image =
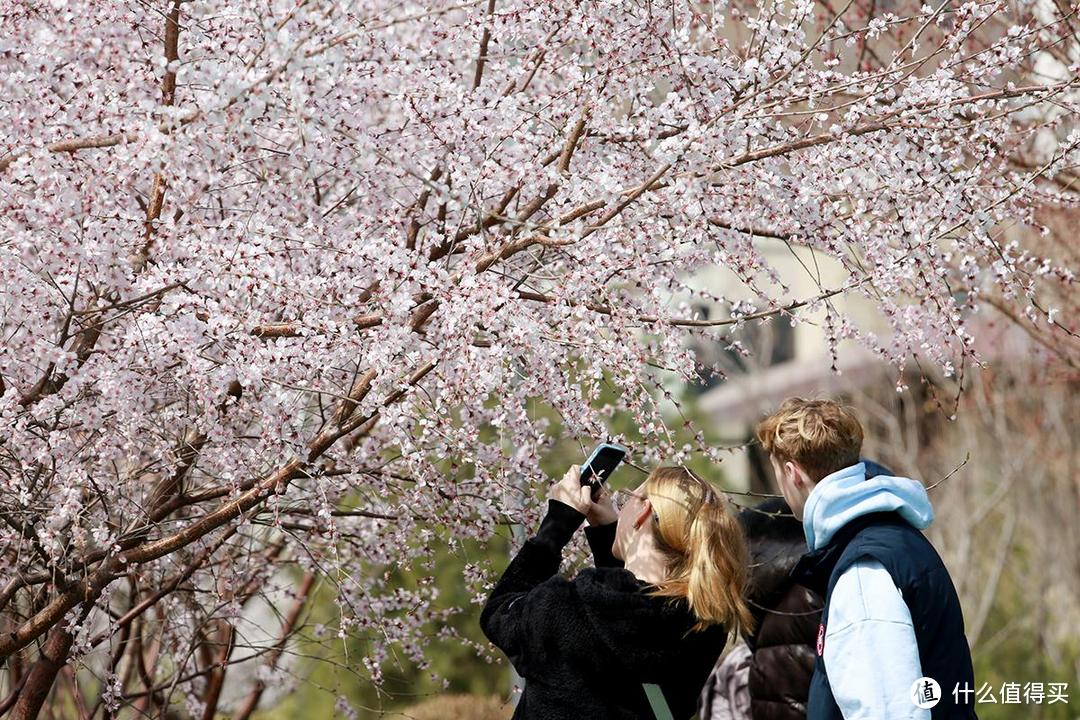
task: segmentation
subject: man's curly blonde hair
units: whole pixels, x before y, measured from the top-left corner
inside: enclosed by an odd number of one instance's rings
[[[764,450],[780,462],[792,461],[802,467],[815,482],[836,471],[858,462],[864,435],[862,426],[851,410],[831,400],[810,400],[796,397],[786,400],[777,411],[760,422],[756,428],[756,435]]]

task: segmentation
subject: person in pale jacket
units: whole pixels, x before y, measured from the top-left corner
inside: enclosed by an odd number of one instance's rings
[[[867,479],[866,465],[859,460],[864,430],[852,412],[834,401],[792,398],[757,426],[756,434],[770,460],[783,495],[802,525],[809,550],[792,571],[792,577],[825,598],[815,645],[816,657],[807,706],[807,720],[977,720],[972,691],[975,687],[971,658],[957,591],[938,553],[920,531],[931,525],[934,515],[925,487],[916,480],[885,475]]]

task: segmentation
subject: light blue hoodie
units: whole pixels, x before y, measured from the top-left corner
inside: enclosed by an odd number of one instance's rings
[[[930,710],[918,708],[911,699],[911,687],[922,675],[918,649],[909,609],[886,569],[877,561],[867,557],[851,565],[838,579],[831,595],[822,651],[831,690],[845,720],[930,720]],[[814,486],[803,509],[803,525],[808,547],[813,551],[827,544],[839,529],[859,516],[874,512],[896,511],[919,531],[932,524],[934,514],[924,485],[912,479],[882,475],[867,479],[865,465],[861,462],[825,477]]]
[[[922,530],[932,523],[934,515],[925,487],[919,482],[908,478],[880,475],[867,479],[865,464],[861,462],[831,474],[819,481],[809,495],[803,510],[803,525],[808,547],[815,550],[826,545],[839,529],[856,518],[869,513],[883,511],[896,511],[916,529]]]

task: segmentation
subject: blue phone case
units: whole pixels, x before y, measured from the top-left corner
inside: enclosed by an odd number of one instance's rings
[[[623,454],[624,460],[628,453],[627,449],[620,445],[612,443],[600,443],[593,451],[585,462],[580,466],[583,473],[595,460],[601,451],[608,448],[615,449]],[[588,482],[595,484],[595,482],[591,477]],[[595,471],[592,478],[596,477]]]

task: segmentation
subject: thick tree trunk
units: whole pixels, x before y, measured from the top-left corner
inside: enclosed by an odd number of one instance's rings
[[[10,717],[13,720],[33,720],[37,717],[54,684],[56,677],[66,663],[73,641],[73,636],[58,624],[49,632],[38,659],[30,668],[21,692]]]

